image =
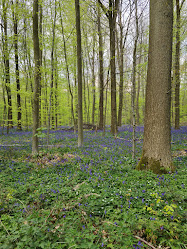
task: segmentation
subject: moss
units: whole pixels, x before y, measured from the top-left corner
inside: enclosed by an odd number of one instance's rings
[[[163,166],[159,160],[156,160],[152,158],[147,158],[149,157],[142,156],[137,166],[136,167],[137,170],[149,170],[156,174],[165,174],[169,172],[170,171],[174,171],[174,167],[172,163],[171,168],[168,168],[168,169],[164,167]]]

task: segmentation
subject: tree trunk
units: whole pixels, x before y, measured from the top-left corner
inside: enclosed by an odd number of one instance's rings
[[[117,132],[117,121],[116,102],[116,65],[115,60],[116,49],[115,41],[116,43],[115,32],[116,19],[117,11],[117,5],[116,7],[117,1],[114,2],[114,0],[109,0],[109,20],[110,38],[110,58],[111,76],[111,132],[114,136]]]
[[[131,17],[132,12],[131,8],[131,4],[129,0],[130,8],[130,10],[127,27],[126,32],[124,37],[123,31],[122,16],[122,12],[123,0],[121,0],[120,6],[119,17],[120,36],[120,45],[119,43],[120,48],[119,65],[120,77],[119,94],[119,102],[118,115],[118,119],[117,123],[119,127],[120,126],[122,125],[122,119],[123,101],[123,92],[124,78],[123,74],[124,60],[124,49],[126,42],[129,29]]]
[[[57,61],[57,57],[55,54],[55,65],[56,63],[55,70],[55,128],[57,131],[58,123],[58,76]]]
[[[18,130],[22,130],[21,123],[21,105],[20,88],[19,70],[19,66],[18,49],[18,21],[17,16],[18,0],[16,0],[16,4],[13,11],[13,15],[14,31],[14,40],[15,58],[15,73],[16,77],[17,93],[17,128]]]
[[[98,6],[98,27],[99,45],[99,87],[100,91],[99,98],[99,128],[102,129],[103,129],[104,121],[104,113],[103,109],[104,103],[104,82],[103,65],[103,43],[101,27],[100,16],[100,10]]]
[[[5,71],[5,86],[7,94],[8,102],[8,120],[7,129],[7,133],[9,132],[9,128],[12,128],[13,126],[12,108],[11,88],[10,85],[10,69],[8,44],[8,38],[7,34],[8,30],[7,25],[7,6],[5,6],[5,0],[3,0],[3,19],[4,29],[3,52],[4,59]]]
[[[175,55],[175,60],[174,71],[175,89],[175,129],[179,129],[180,127],[180,5],[179,0],[176,0],[176,15],[177,13],[176,20],[176,41],[175,50],[176,48]]]
[[[54,55],[55,41],[55,37],[56,19],[56,0],[55,1],[55,12],[53,24],[52,31],[52,40],[51,57],[51,76],[50,93],[49,101],[48,116],[48,120],[47,137],[47,144],[49,144],[49,135],[51,119],[52,119],[52,128],[54,128],[54,112],[53,110],[52,114],[52,118],[51,115],[51,111],[52,107],[54,111],[54,108],[54,88],[53,90],[54,84]]]
[[[135,147],[136,137],[135,133],[136,131],[136,127],[135,106],[136,88],[136,67],[137,61],[136,63],[137,47],[138,37],[139,33],[138,28],[138,24],[137,7],[137,0],[135,0],[135,9],[136,27],[136,34],[134,43],[133,58],[133,64],[132,81],[132,86],[131,99],[132,117],[133,134],[132,135],[132,158],[135,159]]]
[[[138,75],[137,84],[138,82],[137,89],[136,104],[136,124],[139,125],[140,123],[140,118],[139,103],[140,90],[141,82],[141,68],[140,66],[142,58],[142,35],[141,33],[140,49],[139,54],[139,58],[138,62],[139,66]]]
[[[136,168],[140,170],[150,170],[157,174],[165,173],[168,170],[173,171],[174,167],[172,162],[171,149],[171,132],[170,119],[171,85],[171,75],[172,53],[172,37],[173,15],[173,0],[150,0],[150,21],[149,44],[148,66],[147,83],[146,92],[145,115],[144,134],[143,153],[139,163]]]
[[[82,105],[82,61],[81,42],[81,38],[80,19],[80,9],[79,0],[75,0],[75,4],[76,20],[76,24],[77,42],[77,64],[78,82],[78,147],[84,146],[83,145],[83,124]]]
[[[63,25],[62,14],[60,10],[61,29],[62,28],[63,43],[64,47],[64,54],[66,66],[66,75],[68,83],[69,92],[71,97],[71,111],[73,122],[74,127],[75,127],[75,123],[74,108],[74,104],[73,106],[74,100],[73,93],[71,87],[70,79],[69,68],[67,56],[66,41],[65,42],[64,29]],[[59,6],[61,10],[61,6],[60,2],[59,1]]]
[[[41,63],[40,67],[42,67],[42,61],[43,53],[42,49],[43,45],[43,36],[42,32],[43,34],[43,29],[42,25],[43,21],[43,6],[42,8],[43,3],[41,2],[44,0],[41,0],[39,3],[39,40],[40,56],[40,65]],[[42,94],[42,80],[43,76],[42,71],[44,70],[41,70],[40,77],[39,96],[40,94],[39,103],[39,127],[41,127],[42,117],[41,103],[42,99],[41,100]]]
[[[38,154],[39,151],[38,146],[38,135],[37,137],[38,132],[37,130],[39,127],[39,98],[40,76],[40,51],[39,44],[38,25],[38,0],[34,0],[33,5],[33,34],[34,52],[35,72],[34,92],[33,99],[33,127],[32,146],[32,154]]]

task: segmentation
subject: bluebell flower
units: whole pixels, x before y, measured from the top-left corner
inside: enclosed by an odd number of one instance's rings
[[[142,241],[138,241],[137,245],[139,246],[143,246],[144,245],[140,242]]]

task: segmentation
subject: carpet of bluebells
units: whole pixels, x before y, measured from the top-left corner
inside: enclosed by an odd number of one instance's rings
[[[163,175],[156,175],[151,172],[141,172],[134,169],[141,155],[143,139],[143,127],[137,127],[136,134],[136,160],[132,160],[131,154],[132,140],[132,128],[124,125],[119,131],[117,138],[112,137],[108,129],[103,137],[103,131],[84,131],[84,145],[81,149],[77,147],[77,133],[60,128],[56,131],[50,131],[50,146],[46,145],[45,130],[40,139],[40,151],[39,156],[31,156],[31,144],[32,132],[11,130],[8,135],[0,131],[0,180],[0,249],[41,248],[92,249],[107,248],[111,249],[144,248],[186,248],[186,239],[187,229],[186,220],[187,216],[186,209],[187,198],[186,187],[187,146],[187,127],[182,127],[178,131],[172,130],[172,147],[173,159],[176,166],[176,172]]]

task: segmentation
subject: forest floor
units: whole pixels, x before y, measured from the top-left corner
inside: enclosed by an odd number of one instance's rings
[[[31,142],[32,132],[11,130],[9,134],[0,135],[0,249],[40,248],[91,249],[106,248],[110,249],[145,248],[170,248],[174,249],[181,248],[186,248],[187,235],[186,212],[187,195],[186,188],[187,182],[186,178],[187,154],[187,127],[182,127],[179,131],[172,130],[172,145],[173,159],[176,166],[176,172],[163,175],[156,175],[151,172],[142,172],[134,170],[141,153],[143,138],[143,127],[137,127],[136,135],[137,137],[136,146],[137,160],[132,161],[131,152],[132,129],[128,125],[119,129],[118,138],[113,138],[108,130],[104,137],[102,132],[84,131],[84,145],[81,149],[77,147],[77,136],[74,132],[61,129],[50,132],[50,146],[46,146],[46,137],[40,138],[40,153],[38,157],[31,155]]]

